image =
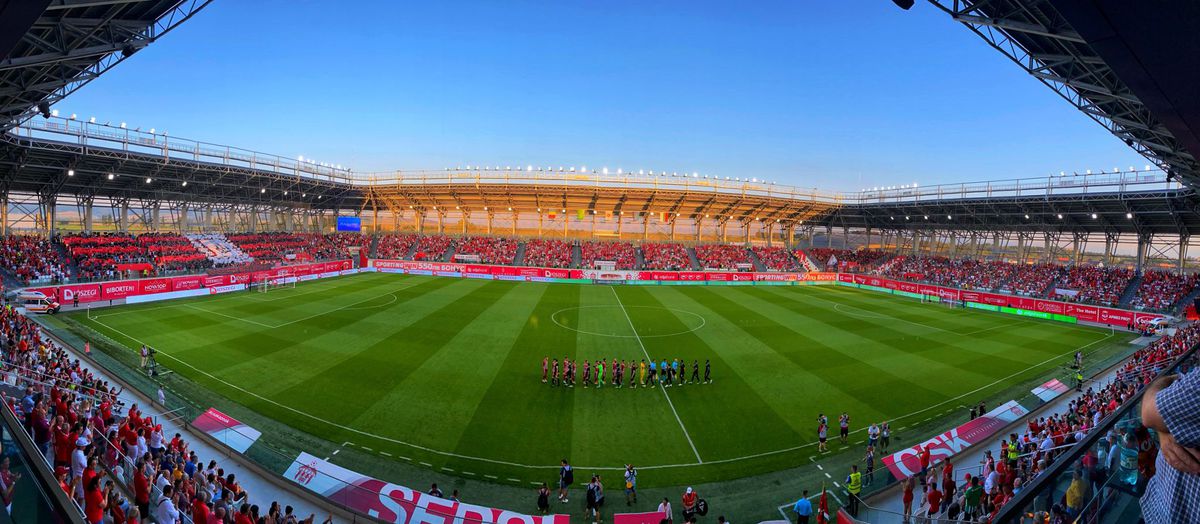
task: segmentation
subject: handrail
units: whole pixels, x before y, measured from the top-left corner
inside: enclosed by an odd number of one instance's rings
[[[1038,497],[1044,495],[1045,489],[1054,489],[1055,483],[1064,472],[1073,467],[1082,456],[1092,449],[1095,444],[1107,436],[1107,432],[1101,429],[1113,426],[1136,408],[1140,409],[1142,399],[1147,389],[1143,386],[1136,394],[1103,419],[1081,440],[1073,445],[1073,448],[1057,456],[1051,464],[1028,485],[1027,485],[1002,508],[993,522],[1019,522],[1023,509]],[[1175,373],[1184,362],[1196,355],[1200,344],[1197,344],[1177,358],[1173,363],[1158,374],[1156,378]]]

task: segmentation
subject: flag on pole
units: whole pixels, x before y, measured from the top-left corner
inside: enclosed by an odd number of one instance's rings
[[[827,492],[823,483],[822,488],[822,493],[819,500],[817,516],[817,524],[826,524],[829,522],[828,517],[828,505]]]
[[[582,209],[578,209],[580,210],[577,210],[577,220],[581,221],[585,219],[586,214],[586,210]]]

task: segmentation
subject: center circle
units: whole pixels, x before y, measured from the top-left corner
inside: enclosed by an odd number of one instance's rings
[[[705,326],[706,320],[702,315],[689,311],[665,307],[651,306],[592,305],[564,308],[550,315],[551,320],[560,327],[580,333],[597,336],[617,338],[655,338],[676,336],[694,332]],[[638,317],[638,311],[663,311],[678,314],[681,318],[671,315],[685,325],[685,329],[675,329],[668,331],[654,331],[643,333],[632,326],[638,325],[632,321]],[[584,316],[586,310],[588,315],[601,316],[601,321],[597,324],[612,328],[612,332],[605,332],[581,327],[580,319]],[[691,319],[690,323],[682,318]]]

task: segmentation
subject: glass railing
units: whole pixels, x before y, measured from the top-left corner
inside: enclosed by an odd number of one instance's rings
[[[1142,390],[1107,417],[1081,441],[1061,454],[1026,487],[998,512],[994,522],[1070,522],[1080,524],[1138,522],[1141,517],[1140,497],[1145,493],[1147,484],[1154,473],[1158,447],[1158,436],[1141,423]],[[1198,349],[1194,347],[1172,365],[1160,372],[1159,377],[1193,369]]]
[[[9,502],[8,511],[0,511],[0,524],[17,523],[83,523],[84,519],[79,507],[61,489],[46,458],[29,436],[23,430],[20,422],[8,407],[0,407],[0,463],[7,461],[7,471],[0,470],[0,489],[4,490],[5,502]]]

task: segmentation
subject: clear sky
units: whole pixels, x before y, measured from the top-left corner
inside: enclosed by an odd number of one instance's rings
[[[58,105],[60,112],[167,131],[174,135],[293,157],[300,155],[365,171],[484,165],[578,166],[696,172],[720,176],[756,177],[807,187],[847,191],[879,185],[987,180],[1144,165],[1148,162],[945,14],[922,2],[906,13],[886,0],[711,2],[542,1],[352,2],[218,0],[185,24]]]

